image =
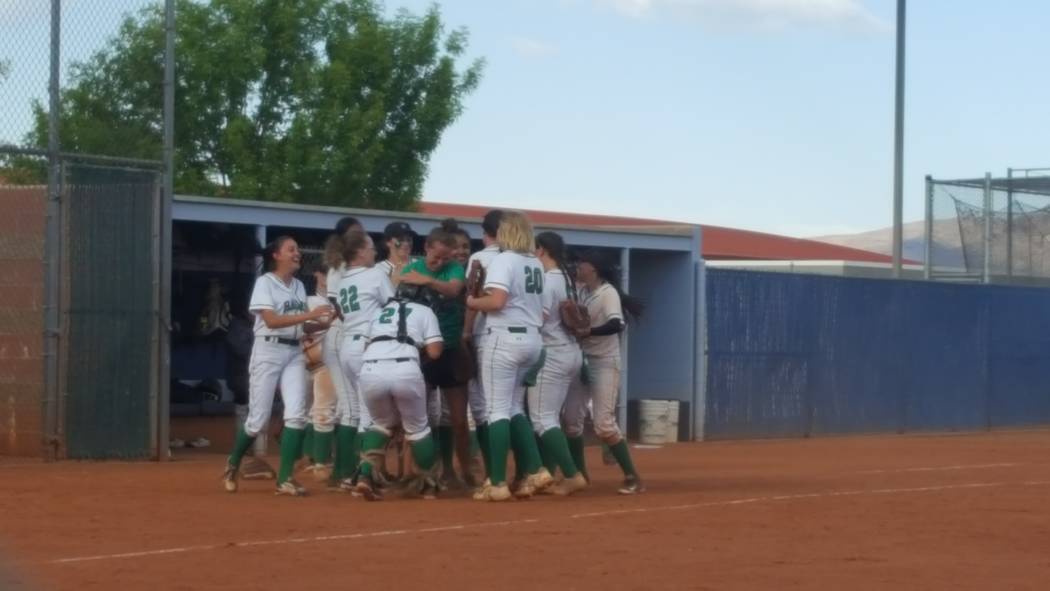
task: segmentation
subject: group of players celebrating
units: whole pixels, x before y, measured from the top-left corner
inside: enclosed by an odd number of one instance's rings
[[[397,484],[386,470],[387,449],[396,437],[407,443],[414,470],[400,486],[429,499],[453,483],[471,486],[475,501],[504,501],[541,494],[568,496],[585,489],[590,481],[584,457],[584,424],[589,411],[595,431],[625,475],[620,494],[637,494],[645,490],[616,417],[621,371],[620,336],[629,318],[641,315],[641,303],[621,291],[618,267],[597,250],[575,256],[575,277],[569,272],[566,245],[554,231],[535,234],[527,216],[517,212],[493,210],[482,219],[484,249],[472,254],[469,235],[449,219],[426,236],[424,257],[411,258],[414,234],[405,222],[390,223],[383,235],[384,260],[377,263],[377,246],[356,219],[342,218],[325,246],[325,268],[318,270],[316,294],[310,297],[297,277],[302,257],[295,239],[281,236],[264,248],[265,273],[256,280],[248,309],[254,316],[254,340],[249,367],[249,413],[239,430],[223,476],[226,491],[237,492],[240,463],[268,422],[279,385],[284,410],[276,493],[301,497],[307,491],[292,475],[301,457],[335,489],[376,501]],[[478,483],[472,469],[472,435],[481,453],[485,481]],[[514,454],[515,477],[508,483],[508,456]],[[462,479],[454,471],[453,454],[458,458]]]

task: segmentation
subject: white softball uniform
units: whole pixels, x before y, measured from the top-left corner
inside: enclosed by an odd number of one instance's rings
[[[263,310],[270,310],[281,316],[305,313],[307,309],[305,287],[297,278],[286,284],[273,273],[267,273],[256,279],[248,309],[255,314],[254,332],[255,336],[249,366],[249,413],[245,423],[245,432],[252,437],[264,431],[269,421],[274,397],[279,384],[284,405],[284,423],[286,427],[300,429],[306,426],[307,414],[305,358],[298,339],[302,336],[302,327],[298,325],[277,329],[268,328],[260,315]]]
[[[329,283],[329,296],[335,298],[343,313],[342,341],[339,346],[340,366],[349,386],[346,401],[341,405],[344,412],[340,417],[341,424],[367,428],[371,420],[367,408],[362,402],[362,396],[357,380],[361,370],[362,358],[370,325],[377,316],[379,311],[395,294],[388,277],[377,267],[357,267],[343,270],[335,283]]]
[[[485,290],[502,290],[509,296],[503,309],[488,314],[485,323],[486,334],[483,341],[480,366],[482,388],[485,398],[488,423],[511,418],[514,414],[523,414],[525,390],[523,383],[524,376],[539,360],[542,350],[542,341],[539,330],[543,323],[543,291],[544,275],[542,267],[536,257],[513,252],[502,252],[493,259],[487,271]]]
[[[420,365],[420,352],[417,346],[392,340],[397,338],[399,302],[394,301],[385,306],[369,327],[370,341],[363,354],[359,385],[372,422],[369,428],[381,431],[389,435],[394,427],[401,423],[408,441],[417,441],[426,437],[431,432],[428,424],[427,391]],[[416,303],[406,303],[405,308],[406,333],[419,347],[443,341],[436,315],[430,308]]]
[[[560,304],[569,297],[569,288],[565,274],[559,268],[545,272],[544,297],[544,313],[546,318],[541,330],[542,339],[546,355],[544,364],[537,375],[536,384],[527,390],[530,418],[536,433],[541,435],[550,429],[560,427],[560,417],[572,382],[578,379],[583,361],[583,354],[574,336],[570,335],[561,321]]]
[[[588,400],[592,406],[592,417],[596,434],[607,443],[614,444],[622,440],[622,433],[617,423],[616,408],[619,396],[621,373],[620,334],[600,336],[592,336],[583,340],[582,344],[588,367],[589,385],[580,380],[573,380],[566,403],[563,417],[566,435],[570,437],[577,437],[583,434]],[[590,317],[591,326],[596,327],[603,325],[613,319],[623,320],[621,301],[615,287],[604,283],[592,293],[585,288],[580,290],[581,303],[586,306]]]
[[[334,318],[324,336],[322,358],[334,392],[334,397],[331,401],[323,400],[326,404],[320,405],[315,391],[314,403],[311,415],[315,430],[319,432],[328,432],[333,430],[337,422],[345,426],[350,426],[350,415],[348,407],[343,413],[343,406],[348,403],[351,390],[341,366],[339,352],[342,342],[342,320]],[[326,285],[332,285],[339,280],[344,268],[329,270]]]
[[[485,398],[481,385],[480,375],[468,381],[468,401],[471,417],[474,423],[483,423],[486,419]],[[500,252],[500,247],[496,244],[492,244],[479,251],[472,254],[469,259],[466,268],[468,274],[475,260],[479,261],[486,273],[492,261]],[[485,335],[484,323],[486,314],[478,313],[475,317],[472,335],[477,359],[482,359],[482,345]]]

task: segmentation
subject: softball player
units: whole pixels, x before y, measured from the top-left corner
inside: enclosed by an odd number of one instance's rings
[[[343,317],[342,341],[339,347],[340,365],[349,385],[347,397],[342,404],[340,423],[353,435],[341,441],[337,440],[337,455],[348,460],[342,464],[340,475],[343,479],[341,487],[348,488],[352,486],[348,479],[356,469],[356,456],[353,442],[357,434],[369,426],[371,419],[356,380],[362,368],[362,358],[369,326],[380,310],[395,294],[389,279],[382,270],[374,266],[376,252],[371,238],[365,232],[351,231],[342,237],[342,257],[346,266],[334,284],[330,284],[328,294],[340,306]]]
[[[560,468],[564,477],[563,481],[551,489],[554,494],[567,495],[583,490],[588,485],[585,477],[579,472],[571,455],[565,435],[561,428],[560,417],[571,383],[579,378],[584,356],[574,335],[569,333],[561,320],[560,307],[564,300],[576,297],[575,288],[565,267],[565,243],[559,234],[544,231],[536,236],[536,255],[545,270],[544,281],[544,311],[545,319],[541,332],[545,353],[545,360],[537,375],[535,385],[528,389],[528,406],[533,427],[540,440],[540,450],[546,466],[551,473]]]
[[[326,327],[332,312],[331,307],[321,307],[307,312],[305,287],[294,275],[301,265],[301,255],[294,239],[283,235],[267,246],[264,252],[264,263],[268,271],[256,280],[248,309],[255,314],[254,332],[255,336],[250,363],[249,390],[249,416],[239,430],[223,476],[225,489],[229,492],[237,492],[237,469],[256,436],[268,424],[276,388],[280,382],[284,409],[284,428],[281,438],[280,461],[276,492],[283,495],[302,496],[307,491],[290,476],[294,463],[301,454],[305,427],[307,422],[305,361],[300,341],[304,333],[304,324],[311,321]]]
[[[524,412],[524,376],[540,359],[542,352],[540,329],[543,323],[543,269],[534,255],[534,239],[531,224],[522,213],[510,212],[504,214],[496,237],[503,251],[493,259],[488,269],[483,297],[468,296],[467,304],[470,308],[487,314],[480,366],[483,392],[486,398],[490,471],[489,482],[474,494],[474,499],[485,501],[505,501],[512,497],[506,481],[507,450],[513,445],[517,460],[524,466],[525,480],[514,494],[520,497],[529,497],[552,483],[551,473],[542,465],[532,428]]]
[[[312,394],[309,413],[310,419],[304,444],[304,453],[311,464],[306,468],[318,480],[323,480],[329,477],[331,472],[331,451],[334,434],[336,399],[336,391],[332,374],[339,373],[339,365],[328,366],[324,361],[324,352],[328,339],[328,333],[338,330],[339,319],[334,317],[328,329],[309,335],[304,341],[304,348],[306,352],[306,364],[312,388]],[[329,273],[327,266],[322,265],[314,271],[316,285],[315,294],[307,297],[307,306],[310,311],[320,307],[331,307],[327,298],[327,277]]]
[[[364,458],[354,490],[369,501],[381,498],[374,476],[384,462],[386,446],[395,427],[401,426],[410,445],[415,464],[422,474],[422,495],[426,498],[436,497],[437,487],[433,472],[437,458],[436,443],[428,425],[427,391],[420,365],[419,348],[424,348],[431,361],[439,358],[444,345],[437,317],[428,306],[415,301],[424,291],[420,288],[403,285],[398,289],[399,297],[387,303],[371,323],[368,344],[362,356],[362,367],[358,383],[373,421],[364,433],[362,451]]]
[[[585,355],[587,368],[583,375],[586,380],[574,380],[570,389],[564,412],[565,430],[576,466],[585,474],[583,431],[588,401],[591,401],[594,428],[598,437],[608,445],[612,454],[623,471],[625,479],[618,492],[626,495],[637,494],[644,491],[644,486],[633,464],[627,443],[617,423],[616,408],[619,395],[621,370],[620,333],[625,329],[624,310],[630,317],[639,318],[644,309],[640,301],[621,292],[619,272],[615,265],[598,251],[582,253],[577,266],[577,279],[582,285],[580,297],[590,316],[591,328],[578,332]]]
[[[489,472],[489,457],[485,403],[485,396],[481,387],[480,374],[468,383],[468,402],[478,438],[486,476]],[[486,272],[495,257],[501,252],[497,239],[498,230],[503,216],[503,210],[491,210],[484,217],[482,223],[483,235],[481,239],[485,248],[471,255],[465,268],[468,274],[476,260]],[[474,347],[477,359],[481,359],[481,348],[483,343],[485,314],[473,310],[468,307],[465,317],[463,335],[464,345]]]
[[[400,283],[402,272],[412,261],[411,254],[415,237],[415,233],[406,222],[392,222],[385,227],[383,237],[383,244],[386,255],[385,259],[375,265],[388,276],[394,288]]]
[[[325,333],[322,352],[324,365],[330,377],[334,396],[324,398],[320,404],[316,394],[311,414],[314,420],[315,440],[314,458],[321,463],[330,457],[334,439],[336,452],[343,448],[344,454],[336,454],[328,481],[330,488],[334,488],[353,471],[356,454],[344,452],[353,449],[356,431],[351,426],[349,404],[351,389],[341,365],[339,352],[343,336],[343,322],[340,314],[334,318],[329,330]],[[328,286],[336,285],[346,270],[346,264],[343,253],[343,238],[352,231],[363,232],[363,226],[354,217],[344,217],[337,222],[334,234],[329,237],[325,246],[324,259],[328,269],[323,295],[330,301]]]
[[[469,382],[466,390],[461,392],[454,404],[450,405],[448,398],[442,389],[439,398],[441,403],[439,420],[437,424],[436,431],[441,456],[442,472],[441,481],[443,487],[455,486],[459,484],[453,465],[453,456],[461,437],[466,443],[466,454],[470,457],[470,434],[473,429],[472,421],[466,410],[469,394]],[[471,243],[469,233],[455,225],[454,221],[446,227],[454,237],[456,245],[452,252],[451,258],[466,269],[471,253]],[[460,463],[463,474],[463,481],[469,488],[477,488],[469,460],[467,464]],[[466,351],[467,339],[461,338],[460,348]],[[462,433],[457,433],[459,426],[453,417],[460,417]]]

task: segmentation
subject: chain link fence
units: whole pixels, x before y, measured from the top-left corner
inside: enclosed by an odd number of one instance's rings
[[[161,457],[159,442],[167,438],[162,401],[165,397],[164,350],[163,292],[163,176],[165,100],[167,52],[165,16],[176,0],[0,0],[0,176],[0,199],[6,213],[0,220],[0,294],[0,373],[16,379],[0,380],[10,407],[0,445],[0,453],[41,454],[48,458]],[[127,51],[135,34],[149,36],[146,54]],[[108,419],[97,416],[93,409],[107,409]]]
[[[927,179],[926,230],[927,242],[926,273],[930,279],[949,279],[991,283],[1050,286],[1050,169],[1011,169],[1005,177],[987,176],[975,179],[943,180]]]

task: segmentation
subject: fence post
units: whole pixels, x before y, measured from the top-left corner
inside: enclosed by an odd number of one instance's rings
[[[1006,226],[1007,246],[1006,258],[1007,264],[1007,277],[1013,278],[1013,245],[1012,241],[1013,227],[1013,194],[1012,185],[1013,169],[1008,167],[1007,176],[1007,222]]]
[[[932,276],[932,267],[933,239],[934,221],[933,217],[934,213],[933,203],[934,197],[934,182],[931,176],[927,175],[925,178],[925,215],[924,258],[924,280],[930,280]]]
[[[44,425],[42,441],[44,458],[49,461],[56,460],[60,444],[58,424],[59,378],[60,297],[61,265],[61,182],[60,139],[59,135],[61,0],[51,0],[49,105],[48,120],[48,177],[44,260],[45,270],[44,319]]]
[[[992,235],[992,193],[991,188],[992,182],[991,177],[991,173],[986,173],[984,185],[984,234],[983,238],[984,250],[983,279],[983,283],[987,284],[991,283]]]
[[[174,166],[174,81],[175,59],[175,0],[165,0],[165,51],[163,97],[163,171],[159,221],[160,234],[158,247],[160,251],[159,264],[155,270],[159,275],[159,313],[158,320],[159,342],[157,352],[159,362],[156,373],[158,394],[157,399],[157,458],[162,461],[169,459],[170,411],[170,357],[172,241],[173,222],[172,217]]]
[[[618,395],[617,416],[618,423],[624,431],[625,436],[628,431],[627,420],[627,409],[629,392],[628,388],[629,370],[629,331],[623,331],[620,336],[621,344],[621,357],[620,390]],[[630,248],[623,248],[620,253],[621,285],[630,294]]]
[[[693,245],[694,291],[693,304],[695,312],[694,335],[694,367],[693,404],[691,421],[690,438],[694,441],[702,441],[705,437],[706,405],[707,347],[706,280],[705,269],[702,253],[702,229],[695,225],[693,233]]]

